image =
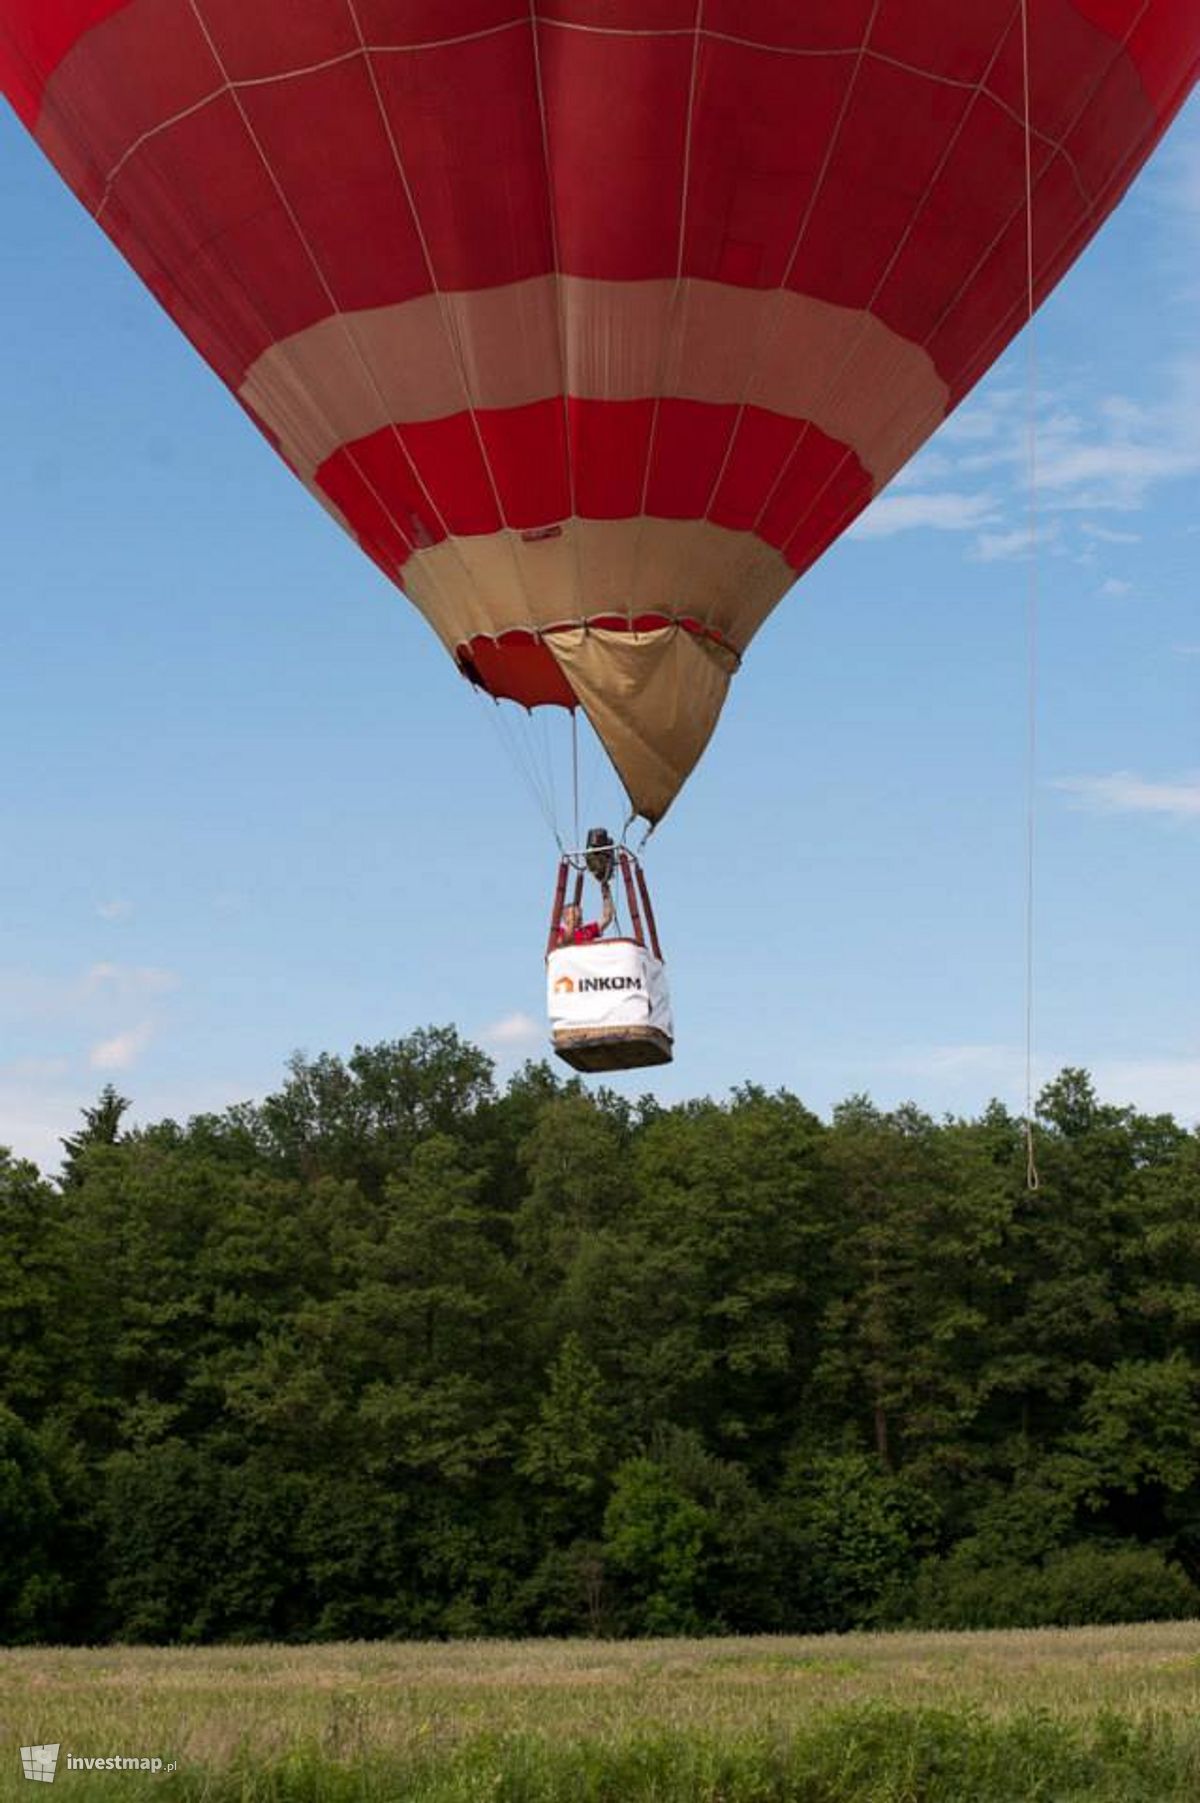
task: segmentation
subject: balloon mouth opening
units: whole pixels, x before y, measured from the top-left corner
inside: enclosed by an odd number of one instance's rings
[[[459,670],[472,684],[495,699],[509,699],[524,707],[557,706],[573,710],[581,703],[546,641],[556,633],[592,628],[609,632],[637,634],[655,632],[673,625],[722,649],[737,666],[741,656],[720,631],[693,617],[650,613],[631,615],[603,613],[582,620],[566,621],[540,629],[511,629],[495,635],[479,634],[455,647],[454,657]]]

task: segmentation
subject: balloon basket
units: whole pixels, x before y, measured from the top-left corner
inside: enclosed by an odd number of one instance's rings
[[[652,1026],[630,1025],[625,1027],[560,1029],[554,1033],[552,1042],[555,1053],[575,1070],[588,1074],[652,1067],[670,1063],[673,1058],[673,1041],[661,1030]]]

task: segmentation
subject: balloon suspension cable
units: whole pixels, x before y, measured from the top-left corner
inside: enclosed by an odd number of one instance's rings
[[[573,788],[573,825],[574,840],[577,845],[581,839],[580,820],[580,795],[578,729],[578,713],[576,707],[571,707],[572,784]]]
[[[553,796],[541,779],[533,757],[527,754],[503,714],[501,702],[481,689],[476,689],[504,755],[522,781],[534,804],[550,831],[561,854],[565,850],[556,817]]]
[[[1025,825],[1025,936],[1024,1008],[1025,1098],[1024,1129],[1027,1190],[1032,1193],[1041,1187],[1036,1154],[1033,1087],[1034,1039],[1036,788],[1038,743],[1039,529],[1037,442],[1037,393],[1038,373],[1034,324],[1035,297],[1030,59],[1029,50],[1029,0],[1021,0],[1026,250],[1026,455],[1028,518],[1027,575],[1025,617],[1026,660]]]

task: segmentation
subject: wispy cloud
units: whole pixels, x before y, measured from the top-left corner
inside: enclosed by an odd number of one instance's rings
[[[1158,369],[1158,397],[1145,401],[1114,393],[1069,406],[1062,396],[1039,398],[1034,461],[1037,492],[1042,509],[1051,511],[1130,512],[1142,507],[1152,486],[1200,471],[1200,358],[1185,356]],[[1030,468],[1027,421],[1004,393],[987,397],[977,403],[990,428],[976,449],[966,451],[956,462],[959,479],[1006,473],[1019,492]],[[1082,528],[1088,537],[1112,543],[1135,542],[1138,535],[1088,521]]]
[[[81,985],[81,994],[86,997],[102,994],[107,997],[124,999],[165,994],[178,986],[178,979],[174,972],[160,968],[144,966],[126,966],[109,962],[99,962],[91,966],[86,972]]]
[[[1126,580],[1110,577],[1103,581],[1098,591],[1101,597],[1111,599],[1118,599],[1126,597],[1133,592],[1133,584]]]
[[[905,1048],[880,1067],[893,1081],[916,1082],[932,1099],[925,1105],[973,1112],[995,1094],[1016,1111],[1024,1110],[1025,1054],[1017,1044],[960,1043]],[[1034,1059],[1033,1086],[1035,1094],[1066,1065],[1086,1065],[1101,1100],[1119,1106],[1131,1106],[1147,1113],[1169,1113],[1188,1125],[1200,1117],[1200,1055],[1130,1055],[1089,1059],[1078,1055],[1053,1054],[1042,1051]]]
[[[1146,1113],[1170,1113],[1185,1124],[1194,1124],[1200,1114],[1200,1056],[1152,1058],[1121,1058],[1098,1061],[1092,1073],[1099,1094],[1120,1104],[1133,1106]]]
[[[98,903],[95,912],[103,919],[110,922],[120,922],[131,918],[133,911],[133,904],[125,898],[115,898]]]
[[[62,1058],[40,1057],[26,1057],[13,1060],[0,1067],[0,1080],[24,1082],[38,1082],[55,1079],[66,1074],[70,1067],[68,1060]]]
[[[972,548],[972,556],[979,561],[988,562],[1022,557],[1027,554],[1034,540],[1034,534],[1029,525],[1002,532],[980,534]]]
[[[975,531],[996,517],[996,503],[990,493],[889,492],[873,502],[851,529],[851,536],[863,539],[881,538],[916,529],[929,529],[952,532]]]
[[[1200,356],[1190,355],[1159,364],[1144,399],[1116,393],[1097,396],[1042,391],[1037,398],[1035,467],[1039,546],[1056,544],[1060,552],[1092,565],[1098,547],[1136,545],[1142,534],[1122,524],[1107,524],[1103,515],[1135,515],[1162,485],[1200,476]],[[851,528],[850,538],[869,541],[916,529],[976,534],[970,554],[981,563],[1020,557],[1028,553],[1030,450],[1025,400],[1020,390],[1002,386],[984,390],[940,428],[933,447],[923,452]]]
[[[502,1017],[481,1030],[480,1037],[485,1044],[508,1049],[532,1046],[543,1038],[546,1030],[543,1024],[523,1011],[515,1011]]]
[[[0,1068],[0,1145],[20,1158],[28,1158],[48,1169],[56,1167],[63,1155],[59,1137],[70,1129],[78,1112],[78,1100],[47,1074],[38,1074],[23,1068],[27,1061],[22,1060]]]
[[[942,445],[961,446],[976,446],[988,443],[1007,431],[1009,422],[1023,402],[1022,390],[1011,386],[991,385],[953,415],[939,430],[938,439]]]
[[[888,1068],[907,1077],[929,1080],[977,1078],[1006,1091],[1024,1080],[1024,1052],[1018,1048],[1002,1044],[978,1043],[958,1043],[905,1048],[888,1061]]]
[[[49,1111],[69,1120],[79,1103],[59,1093],[63,1084],[81,1073],[129,1070],[163,1029],[170,993],[178,987],[179,977],[167,969],[100,961],[73,976],[50,976],[25,968],[0,969],[0,1042],[14,1054],[0,1069],[0,1144],[17,1144],[43,1161],[48,1155],[45,1139],[37,1140],[38,1124]],[[19,1127],[22,1119],[31,1124],[29,1134]]]
[[[145,1020],[134,1027],[93,1045],[88,1056],[88,1063],[94,1071],[116,1071],[130,1069],[150,1041],[154,1032],[154,1022]]]
[[[1104,812],[1154,814],[1180,819],[1200,819],[1200,772],[1187,774],[1173,781],[1150,781],[1127,771],[1118,771],[1106,775],[1057,779],[1052,786],[1075,796],[1081,806]]]

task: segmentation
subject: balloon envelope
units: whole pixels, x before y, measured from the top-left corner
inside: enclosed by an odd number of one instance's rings
[[[1050,290],[1123,193],[1195,79],[1200,46],[1197,0],[1028,0],[1028,85],[1021,6],[1007,0],[636,0],[529,0],[0,0],[0,81],[13,104],[79,197],[306,486],[413,600],[475,683],[527,705],[583,705],[641,814],[659,819],[709,740],[736,665],[770,609],[968,392],[1024,321],[1027,304],[1027,146],[1035,297]]]

